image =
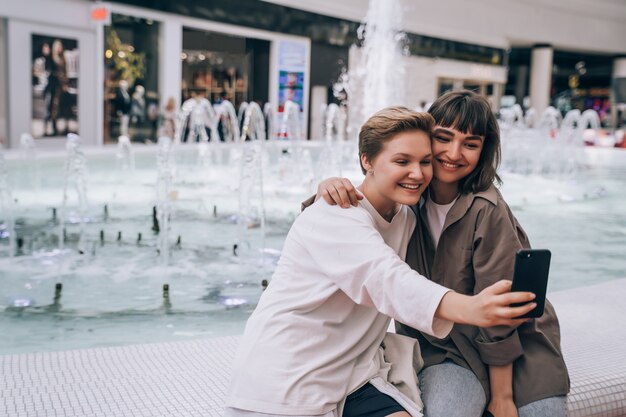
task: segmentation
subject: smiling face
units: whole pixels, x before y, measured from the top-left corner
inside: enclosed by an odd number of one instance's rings
[[[460,181],[474,171],[478,165],[485,138],[483,136],[460,132],[459,130],[449,127],[436,126],[434,130],[432,143],[433,163],[434,175],[438,182],[446,184],[458,186]]]
[[[437,202],[443,204],[460,193],[474,193],[487,190],[495,182],[499,183],[500,179],[496,171],[500,161],[500,135],[497,121],[487,100],[476,93],[466,90],[447,92],[437,99],[428,110],[435,120],[435,126],[433,138],[434,179],[430,189],[444,198]]]
[[[429,133],[419,130],[412,130],[398,133],[384,143],[380,152],[370,161],[365,154],[361,156],[362,165],[367,171],[366,178],[362,187],[362,191],[373,206],[384,216],[398,204],[413,205],[417,203],[422,193],[431,180],[433,175],[431,160],[431,150]]]

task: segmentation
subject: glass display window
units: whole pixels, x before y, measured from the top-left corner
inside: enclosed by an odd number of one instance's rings
[[[193,29],[183,28],[183,51],[181,55],[182,71],[181,98],[183,102],[190,98],[208,98],[213,104],[229,99],[237,108],[242,103],[252,99],[249,94],[250,80],[254,51],[248,47],[246,38]]]
[[[105,70],[104,103],[104,143],[116,142],[119,136],[127,136],[133,141],[156,141],[160,114],[160,98],[158,89],[159,61],[159,23],[153,20],[118,14],[111,14],[111,25],[105,27],[105,54],[104,58]]]

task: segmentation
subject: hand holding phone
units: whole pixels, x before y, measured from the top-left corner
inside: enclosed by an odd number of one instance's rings
[[[533,301],[538,305],[528,313],[519,318],[533,318],[542,317],[545,304],[551,254],[550,250],[540,249],[522,249],[516,253],[514,274],[511,292],[522,291],[526,291],[534,293],[536,297]],[[512,304],[513,307],[524,304]]]

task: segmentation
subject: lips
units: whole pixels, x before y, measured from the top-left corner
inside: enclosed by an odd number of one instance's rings
[[[414,191],[418,190],[421,186],[421,184],[413,184],[399,183],[398,185],[403,188],[409,190]]]
[[[463,167],[463,165],[453,163],[439,159],[438,158],[438,162],[445,168],[452,169],[457,169]]]

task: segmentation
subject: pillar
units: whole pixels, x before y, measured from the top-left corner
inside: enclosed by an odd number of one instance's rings
[[[536,112],[536,117],[540,117],[541,113],[550,105],[550,94],[552,79],[553,57],[553,49],[551,45],[543,44],[533,46],[531,60],[530,87],[530,107],[534,108]]]
[[[625,115],[620,113],[621,120],[618,119],[618,105],[623,108],[626,104],[626,56],[616,57],[613,63],[612,81],[612,85],[610,97],[611,101],[611,126],[614,128],[618,127],[624,119]]]
[[[313,86],[311,90],[311,107],[310,112],[311,116],[310,133],[309,138],[312,140],[322,140],[324,137],[324,115],[322,107],[327,105],[328,87],[326,86]]]
[[[165,20],[161,23],[159,37],[159,85],[160,105],[161,109],[167,102],[171,96],[175,99],[177,108],[181,105],[180,101],[181,97],[182,69],[181,56],[183,45],[183,26],[178,22]]]
[[[516,67],[516,73],[515,92],[516,102],[521,106],[523,106],[524,99],[527,94],[528,84],[527,86],[528,71],[529,67],[524,65]]]

